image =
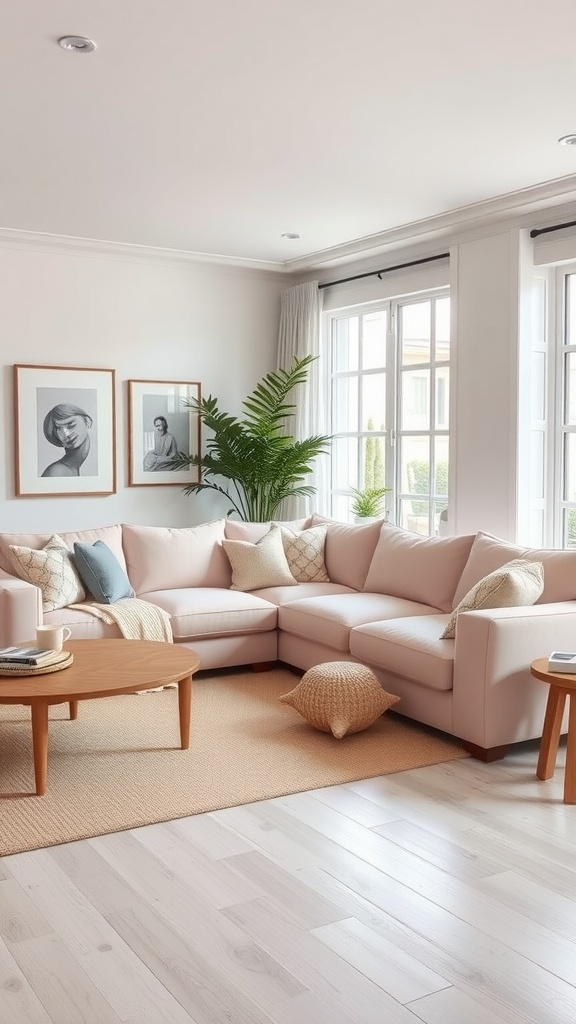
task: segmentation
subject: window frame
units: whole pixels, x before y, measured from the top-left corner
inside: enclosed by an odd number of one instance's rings
[[[431,335],[429,360],[408,369],[423,368],[428,376],[429,421],[427,430],[416,433],[429,438],[430,474],[429,494],[419,497],[429,502],[428,526],[429,536],[438,532],[436,509],[439,499],[448,506],[448,494],[439,496],[433,488],[437,478],[435,471],[435,437],[446,437],[448,446],[450,442],[451,391],[453,378],[453,353],[449,350],[449,358],[438,361],[436,357],[435,323],[436,311],[434,300],[450,298],[450,286],[444,285],[325,311],[322,336],[326,362],[329,430],[335,438],[350,437],[358,439],[356,468],[359,487],[362,482],[364,439],[374,436],[384,438],[385,486],[391,490],[386,514],[391,522],[399,522],[402,499],[406,501],[415,496],[400,489],[401,471],[398,455],[400,438],[415,431],[399,431],[399,417],[401,408],[400,325],[402,309],[409,305],[431,301],[430,327]],[[385,396],[385,419],[384,430],[369,431],[362,428],[361,383],[369,374],[386,373]],[[384,311],[387,315],[385,338],[385,359],[378,367],[362,368],[361,356],[363,316]],[[337,320],[359,317],[358,365],[353,369],[335,370],[335,325]],[[356,430],[338,431],[334,430],[336,393],[335,381],[346,378],[358,377],[358,410]],[[436,412],[438,379],[437,368],[447,368],[449,376],[448,388],[443,398],[447,422],[447,428],[437,426]],[[330,457],[328,506],[334,516],[337,502],[342,506],[342,498],[350,496],[350,489],[334,485],[334,455]]]

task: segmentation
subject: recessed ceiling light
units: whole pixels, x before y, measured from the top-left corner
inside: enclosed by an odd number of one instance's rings
[[[283,238],[290,239],[288,240],[293,240],[300,239],[301,235],[297,233],[293,232],[285,232],[280,236]]]
[[[559,138],[558,141],[559,144],[565,146],[572,146],[576,145],[576,134],[569,134]]]
[[[96,43],[92,40],[86,37],[73,35],[69,35],[58,38],[58,44],[64,49],[82,53],[88,53],[94,51],[96,48]]]

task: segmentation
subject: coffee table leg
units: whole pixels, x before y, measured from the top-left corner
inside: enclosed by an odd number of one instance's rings
[[[188,749],[190,736],[191,705],[192,687],[192,677],[190,676],[179,681],[178,686],[179,721],[180,727],[181,749]]]
[[[31,706],[31,715],[35,779],[36,785],[36,795],[44,795],[46,791],[47,779],[48,737],[48,702],[37,700]]]
[[[69,720],[76,720],[78,716],[78,701],[69,701]]]
[[[548,780],[553,776],[556,764],[560,733],[566,698],[566,692],[551,684],[548,698],[536,775],[540,780]]]

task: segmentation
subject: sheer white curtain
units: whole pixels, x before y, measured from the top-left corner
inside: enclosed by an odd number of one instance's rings
[[[320,356],[320,334],[323,292],[319,290],[317,280],[289,288],[282,294],[281,299],[277,368],[288,369],[295,359],[310,354]],[[321,357],[310,366],[307,384],[298,388],[295,400],[297,407],[294,418],[289,422],[289,430],[298,440],[319,433],[327,433],[325,366]],[[316,459],[313,471],[304,482],[316,487],[316,493],[311,497],[289,498],[282,504],[281,517],[288,520],[299,518],[316,511],[325,514],[328,506],[329,456],[325,454]]]

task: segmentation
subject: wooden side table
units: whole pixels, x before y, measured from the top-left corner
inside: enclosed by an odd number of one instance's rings
[[[537,679],[550,685],[536,774],[540,780],[548,780],[554,775],[563,716],[567,697],[569,700],[569,716],[564,786],[564,802],[568,804],[576,804],[576,674],[566,674],[548,670],[548,658],[540,658],[531,663],[530,672]]]

